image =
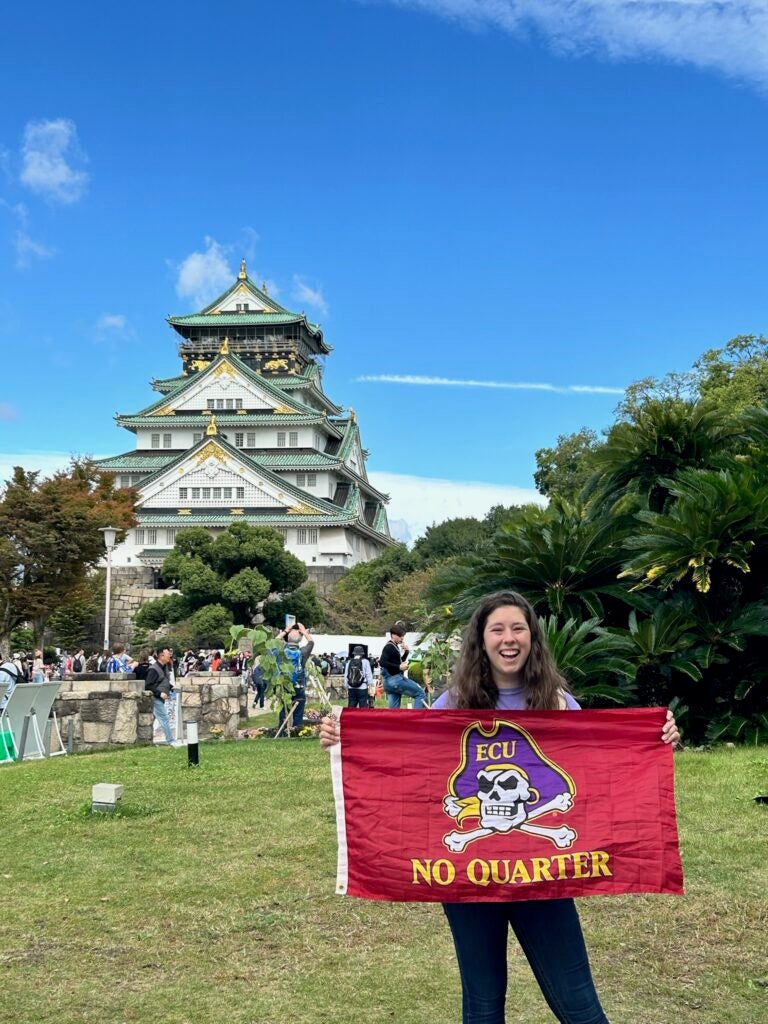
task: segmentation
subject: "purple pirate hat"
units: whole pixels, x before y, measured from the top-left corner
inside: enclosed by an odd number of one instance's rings
[[[505,721],[497,721],[493,727],[486,731],[478,722],[470,726],[463,733],[461,744],[462,761],[449,780],[448,791],[461,800],[477,795],[477,775],[480,770],[506,769],[515,768],[525,773],[531,788],[536,790],[538,797],[531,801],[531,807],[541,802],[546,802],[563,793],[575,794],[575,785],[569,775],[546,757],[531,736],[521,727]]]

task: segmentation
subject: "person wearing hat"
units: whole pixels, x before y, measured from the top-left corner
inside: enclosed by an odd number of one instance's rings
[[[369,685],[373,685],[373,676],[371,667],[364,647],[358,644],[353,647],[352,656],[348,659],[344,673],[344,680],[348,693],[348,708],[369,708]]]
[[[404,642],[404,624],[394,623],[389,630],[390,639],[383,648],[380,660],[380,664],[388,708],[393,709],[400,708],[403,694],[414,699],[413,706],[415,710],[425,707],[426,692],[419,684],[403,675],[408,667],[409,648]]]

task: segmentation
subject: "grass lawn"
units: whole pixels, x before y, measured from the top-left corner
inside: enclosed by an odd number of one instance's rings
[[[439,906],[374,904],[335,896],[335,824],[327,759],[315,740],[259,741],[203,744],[199,770],[187,769],[184,749],[140,749],[9,766],[0,769],[0,872],[3,896],[0,920],[0,1019],[15,1024],[129,1024],[299,1024],[364,1021],[370,1024],[456,1024],[461,1020],[459,982],[448,932]],[[580,903],[598,988],[612,1024],[757,1024],[768,1019],[768,807],[753,803],[754,794],[768,791],[768,748],[677,755],[678,799],[687,896],[595,898]],[[509,1024],[546,1024],[553,1021],[514,942],[510,944]],[[124,783],[125,795],[120,817],[89,816],[90,785],[100,781]]]

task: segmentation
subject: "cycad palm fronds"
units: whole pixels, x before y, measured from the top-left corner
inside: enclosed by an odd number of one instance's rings
[[[750,572],[749,558],[757,543],[763,541],[768,533],[768,482],[760,479],[746,466],[735,464],[732,470],[714,471],[682,470],[676,479],[662,481],[676,500],[667,513],[640,512],[637,517],[645,526],[644,532],[626,540],[627,549],[640,551],[627,564],[620,576],[638,579],[637,586],[655,585],[663,590],[690,576],[697,591],[707,593],[710,589],[713,567],[718,564],[746,573]]]

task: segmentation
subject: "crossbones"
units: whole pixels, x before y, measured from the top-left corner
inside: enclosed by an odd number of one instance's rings
[[[573,803],[570,793],[566,792],[558,794],[541,806],[528,809],[527,803],[531,801],[532,793],[526,777],[515,769],[509,768],[502,771],[488,771],[481,769],[477,774],[480,827],[467,832],[454,831],[447,834],[442,841],[451,852],[460,853],[471,843],[487,836],[516,830],[550,839],[559,850],[570,847],[577,837],[577,833],[567,825],[556,827],[530,824],[534,819],[553,811],[568,811]],[[446,796],[443,803],[445,813],[457,818],[462,806],[455,796]]]

